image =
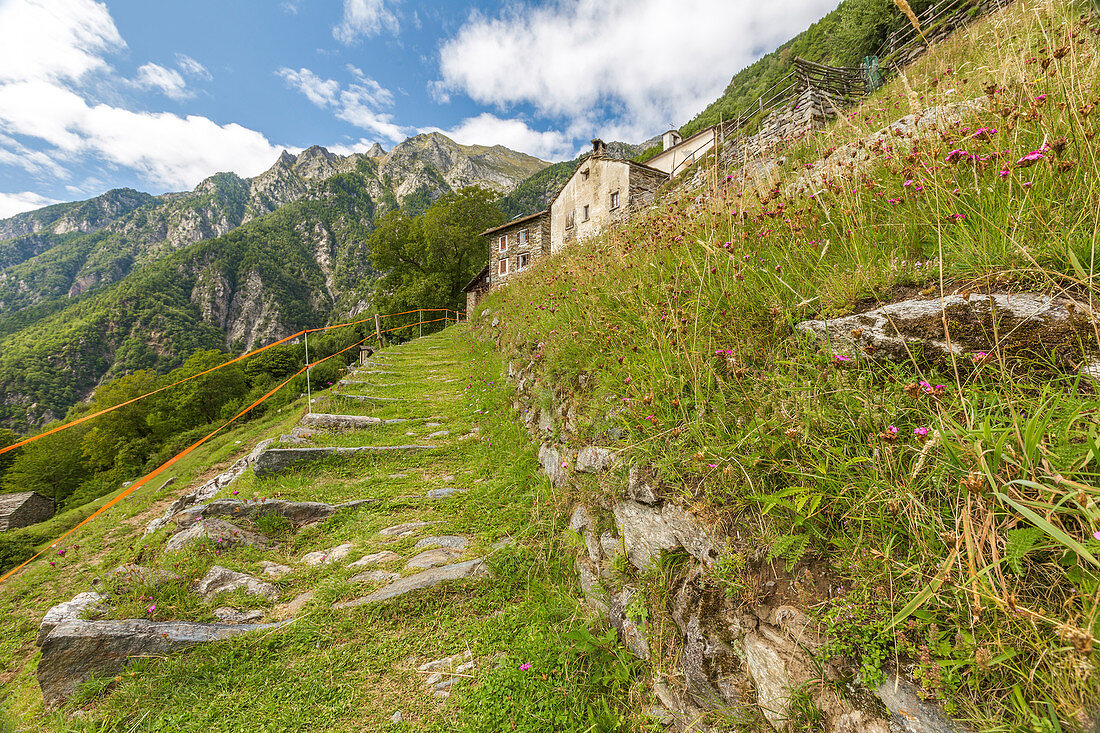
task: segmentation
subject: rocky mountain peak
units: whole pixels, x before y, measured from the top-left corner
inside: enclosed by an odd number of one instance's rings
[[[379,143],[375,142],[373,146],[366,152],[367,157],[374,158],[384,157],[386,154],[386,152]]]

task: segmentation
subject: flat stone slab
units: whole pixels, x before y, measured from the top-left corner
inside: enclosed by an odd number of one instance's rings
[[[86,614],[106,610],[108,599],[106,595],[95,592],[85,592],[77,595],[72,599],[54,606],[47,611],[40,625],[36,641],[36,646],[41,646],[47,635],[57,626],[65,621],[80,620]]]
[[[446,430],[441,430],[432,433],[427,436],[430,439],[442,438],[450,436],[450,431]]]
[[[443,488],[429,490],[427,493],[427,498],[432,499],[438,499],[445,498],[450,496],[467,492],[469,489],[454,487],[445,487]]]
[[[181,578],[178,574],[160,569],[156,569],[134,564],[126,564],[118,567],[110,573],[111,580],[118,584],[124,584],[128,586],[137,585],[159,585]]]
[[[255,475],[260,477],[281,472],[296,463],[317,460],[336,455],[353,455],[359,453],[418,450],[433,450],[436,446],[410,445],[394,445],[390,446],[330,447],[315,447],[268,449],[258,456],[253,467]]]
[[[284,607],[282,609],[288,616],[295,616],[314,598],[314,591],[308,591],[299,595]]]
[[[616,455],[611,449],[593,446],[585,446],[578,451],[576,462],[576,471],[586,473],[597,473],[606,471],[613,465]]]
[[[432,522],[409,522],[396,525],[380,530],[379,535],[389,537],[408,537],[433,524]]]
[[[383,421],[378,417],[317,413],[308,413],[299,423],[304,426],[329,429],[359,429],[381,425]]]
[[[312,552],[308,553],[301,558],[301,562],[306,565],[315,566],[333,563],[345,558],[354,546],[350,543],[346,543],[326,550]]]
[[[293,571],[291,567],[268,561],[262,561],[259,563],[262,570],[263,574],[277,579]]]
[[[53,628],[44,638],[36,674],[46,710],[54,710],[70,698],[83,682],[92,677],[111,677],[121,671],[132,658],[160,657],[198,644],[226,639],[252,631],[278,628],[284,624],[208,624],[185,622],[155,622],[138,619],[116,621],[67,620]]]
[[[445,565],[458,558],[463,554],[463,550],[443,547],[423,551],[409,560],[405,567],[407,569],[429,569]]]
[[[391,551],[386,550],[366,555],[348,565],[349,568],[367,567],[400,559],[400,555]]]
[[[214,518],[195,522],[169,539],[165,546],[165,551],[178,551],[195,541],[202,539],[209,539],[223,546],[252,546],[266,549],[272,545],[266,537],[257,533],[242,529],[225,520]]]
[[[449,536],[436,536],[426,537],[418,541],[415,546],[416,549],[430,548],[434,546],[460,550],[465,550],[468,545],[468,537],[460,536],[447,535]]]
[[[392,402],[400,402],[407,401],[402,398],[383,397],[370,395],[363,395],[343,393],[335,393],[334,396],[339,398],[357,401],[369,401]]]
[[[472,560],[432,569],[399,579],[367,596],[333,605],[333,609],[346,609],[386,600],[411,592],[435,586],[444,582],[466,578],[483,577],[489,573],[482,557]]]
[[[278,595],[278,591],[273,585],[243,573],[236,572],[215,564],[199,582],[196,587],[196,592],[208,602],[217,594],[243,589],[250,594],[264,597],[273,601]]]
[[[234,499],[221,499],[188,509],[179,513],[172,518],[178,526],[184,527],[204,518],[222,516],[238,518],[270,514],[282,516],[296,525],[301,525],[323,520],[338,511],[368,503],[368,500],[358,500],[335,505],[318,502],[296,502],[274,499],[247,502]]]
[[[395,573],[383,571],[374,570],[372,571],[366,571],[349,578],[348,582],[383,582],[388,583],[401,577],[399,573]]]
[[[231,624],[254,623],[259,622],[263,617],[264,613],[260,610],[242,611],[228,607],[216,608],[212,613],[221,623]]]

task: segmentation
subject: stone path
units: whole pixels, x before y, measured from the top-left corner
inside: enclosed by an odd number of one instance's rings
[[[132,619],[98,621],[85,619],[85,615],[110,613],[115,601],[111,594],[127,583],[151,587],[181,580],[177,574],[132,564],[116,569],[110,592],[84,593],[51,609],[41,623],[38,641],[43,653],[37,672],[47,709],[63,704],[87,677],[116,674],[131,658],[166,654],[186,647],[260,629],[275,629],[308,611],[317,600],[318,587],[304,589],[287,602],[277,603],[287,583],[308,569],[323,581],[328,574],[346,575],[345,585],[368,585],[367,594],[334,603],[331,608],[347,611],[429,589],[443,583],[489,575],[484,556],[470,557],[479,544],[476,537],[463,534],[426,534],[439,521],[431,508],[442,500],[461,501],[470,488],[461,486],[426,487],[400,505],[421,510],[425,516],[384,527],[373,535],[306,553],[295,559],[278,554],[287,536],[266,536],[256,518],[278,517],[285,532],[294,533],[352,509],[371,512],[379,499],[362,499],[339,504],[271,499],[245,501],[219,496],[251,469],[257,480],[278,476],[289,468],[330,456],[399,455],[403,472],[390,474],[390,480],[401,481],[416,472],[416,455],[435,450],[451,436],[446,417],[399,414],[427,400],[439,386],[464,380],[436,380],[437,370],[409,369],[406,382],[381,385],[358,378],[366,374],[399,374],[400,361],[376,354],[371,361],[351,372],[336,386],[372,390],[364,395],[332,391],[330,399],[359,402],[386,415],[356,415],[310,412],[275,445],[291,442],[295,447],[273,447],[273,440],[265,440],[223,474],[175,501],[163,516],[148,525],[146,535],[166,527],[174,528],[161,548],[164,553],[186,552],[196,542],[212,543],[219,553],[245,546],[270,557],[258,563],[257,576],[215,563],[190,589],[207,604],[218,623]],[[468,653],[427,663],[419,668],[434,699],[443,701],[476,664]],[[319,442],[354,439],[363,429],[395,436],[390,426],[414,427],[407,435],[421,435],[437,445],[378,442],[374,445],[314,445]],[[233,607],[229,601],[252,596],[273,605],[267,610]],[[406,390],[400,395],[377,394],[378,390]],[[480,439],[476,427],[461,439]],[[441,476],[445,484],[456,479],[450,474]],[[442,387],[454,394],[462,387]]]

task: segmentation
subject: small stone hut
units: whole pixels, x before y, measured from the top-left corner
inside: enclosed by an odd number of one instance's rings
[[[494,287],[506,281],[512,276],[524,270],[542,257],[550,253],[550,210],[544,210],[537,213],[515,219],[505,224],[485,231],[481,234],[488,239],[490,247],[489,264],[491,283]]]
[[[53,516],[55,512],[55,505],[53,500],[34,491],[9,494],[0,494],[0,531],[10,530],[27,526],[46,520]]]
[[[488,291],[490,286],[490,269],[487,264],[463,289],[467,299],[466,306],[467,318],[469,317],[477,303]]]

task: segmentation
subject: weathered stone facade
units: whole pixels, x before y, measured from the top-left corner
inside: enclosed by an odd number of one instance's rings
[[[507,281],[512,276],[532,265],[540,258],[551,252],[551,235],[550,212],[546,210],[535,214],[520,218],[482,233],[488,239],[490,250],[489,265],[490,287],[495,287]]]
[[[606,157],[603,141],[595,140],[593,153],[582,161],[550,206],[551,252],[556,252],[574,242],[599,234],[608,224],[624,218],[630,213],[651,204],[659,187],[670,179],[667,173],[632,161]]]
[[[467,315],[471,313],[479,300],[488,292],[491,282],[489,265],[487,265],[462,289],[466,294],[466,311]]]
[[[43,521],[52,517],[55,511],[54,501],[35,492],[20,492],[22,493],[0,495],[0,531],[28,526]]]

